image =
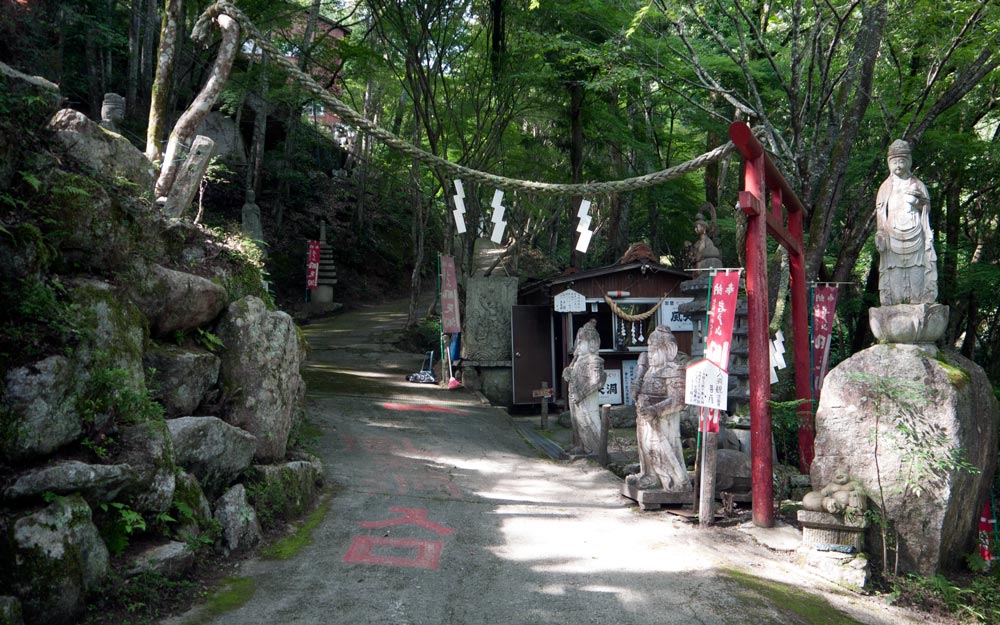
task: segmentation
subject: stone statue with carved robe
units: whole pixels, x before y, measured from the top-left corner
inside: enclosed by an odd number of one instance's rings
[[[680,432],[681,413],[685,407],[685,369],[678,360],[678,346],[675,338],[668,327],[660,325],[650,334],[648,352],[640,356],[639,375],[633,389],[636,401],[636,429],[641,473],[627,477],[627,482],[640,490],[658,489],[673,493],[690,491],[692,486],[684,461]]]
[[[573,443],[567,452],[571,454],[589,454],[596,453],[600,442],[600,415],[599,392],[606,382],[606,376],[603,359],[598,356],[600,345],[600,337],[596,327],[596,320],[591,319],[577,332],[573,358],[569,366],[564,369],[562,378],[568,382],[569,406],[573,430]]]

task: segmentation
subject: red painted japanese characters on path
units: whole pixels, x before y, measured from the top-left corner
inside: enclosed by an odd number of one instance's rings
[[[360,535],[355,537],[343,561],[347,563],[418,568],[438,570],[444,546],[443,540],[432,540]],[[403,515],[395,518],[376,521],[363,521],[358,524],[363,528],[375,529],[405,525],[414,525],[439,535],[453,535],[456,531],[429,520],[427,510],[410,508],[394,508],[389,511]],[[410,551],[412,555],[398,555],[400,551]]]

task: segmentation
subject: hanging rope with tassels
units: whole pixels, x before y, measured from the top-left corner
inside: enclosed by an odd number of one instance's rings
[[[626,321],[633,322],[645,321],[657,311],[668,298],[665,294],[654,307],[642,313],[636,314],[631,314],[624,311],[606,294],[604,298],[606,302],[616,316]]]

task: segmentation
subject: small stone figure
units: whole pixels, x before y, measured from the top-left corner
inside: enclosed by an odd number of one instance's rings
[[[721,253],[711,237],[718,232],[714,206],[710,203],[706,203],[697,211],[694,227],[695,232],[698,236],[697,240],[690,245],[688,252],[690,262],[694,268],[715,268],[722,267]],[[711,215],[712,223],[710,224],[706,221],[704,213],[707,209]]]
[[[99,125],[104,128],[113,132],[119,132],[118,123],[124,119],[125,111],[125,98],[115,93],[105,93],[101,109],[101,121]]]
[[[600,336],[596,328],[596,320],[592,319],[577,331],[573,360],[563,371],[563,379],[568,382],[569,407],[573,429],[573,444],[566,452],[572,454],[590,454],[596,452],[600,443],[600,417],[599,392],[606,382],[606,374],[604,368],[604,360],[598,356],[600,345]]]
[[[937,297],[937,268],[932,234],[929,223],[930,204],[928,191],[924,183],[911,174],[912,159],[910,145],[905,141],[897,140],[890,145],[887,158],[890,174],[880,187],[876,199],[876,246],[880,255],[879,276],[880,301],[883,306],[903,304],[934,304]]]
[[[627,477],[627,483],[640,490],[659,489],[668,492],[683,492],[691,490],[692,486],[685,466],[680,434],[680,417],[685,405],[685,372],[681,363],[677,361],[678,349],[676,340],[668,326],[660,325],[650,334],[647,353],[640,355],[633,392],[636,402],[636,427],[641,473]]]
[[[263,234],[259,207],[255,202],[255,192],[247,189],[245,203],[242,208],[242,227],[247,236],[253,240],[259,242],[263,241]]]
[[[833,482],[819,490],[807,493],[802,499],[803,507],[807,510],[825,512],[834,514],[860,515],[866,508],[867,499],[860,485],[856,482],[850,480],[847,471],[839,468],[834,475]]]

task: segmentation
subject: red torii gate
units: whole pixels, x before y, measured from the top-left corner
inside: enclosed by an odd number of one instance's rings
[[[739,192],[739,205],[748,218],[746,238],[746,286],[748,306],[748,348],[750,397],[753,521],[756,526],[771,527],[774,523],[772,445],[772,426],[769,402],[770,397],[769,324],[766,246],[768,233],[788,251],[790,266],[791,309],[793,322],[796,395],[800,401],[798,411],[799,471],[808,473],[813,457],[814,428],[810,376],[810,359],[803,237],[803,206],[745,122],[733,122],[728,135],[744,158],[744,191]],[[769,191],[770,210],[765,210],[765,191]],[[782,220],[782,206],[786,207],[786,221]]]

